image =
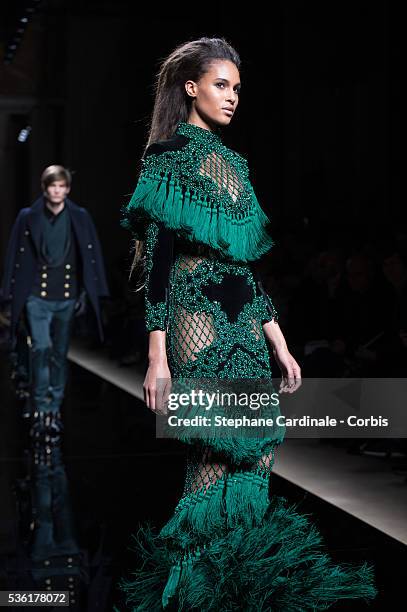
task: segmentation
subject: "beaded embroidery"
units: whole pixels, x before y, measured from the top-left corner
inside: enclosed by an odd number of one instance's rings
[[[270,249],[274,243],[269,232],[271,222],[260,206],[250,181],[247,160],[239,154],[223,145],[219,135],[196,125],[180,122],[175,133],[190,138],[182,149],[162,151],[158,154],[147,151],[142,161],[142,171],[136,188],[128,204],[123,211],[123,226],[137,231],[143,219],[162,221],[168,228],[176,230],[187,238],[209,245],[234,261],[255,261]]]

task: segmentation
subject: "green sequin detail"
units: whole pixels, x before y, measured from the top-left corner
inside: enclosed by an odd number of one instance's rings
[[[147,331],[156,329],[165,330],[165,322],[167,310],[167,302],[166,300],[153,304],[150,302],[146,292],[145,297],[145,322]],[[145,264],[146,286],[149,285],[152,268],[153,259],[152,258],[155,246],[157,241],[158,227],[157,223],[151,222],[146,229],[145,250]]]
[[[166,330],[168,322],[178,319],[173,333],[170,325],[168,338],[168,354],[172,356],[174,372],[178,371],[180,365],[184,368],[188,361],[195,362],[192,368],[197,375],[201,376],[213,373],[207,363],[202,371],[198,371],[198,364],[202,358],[197,356],[203,343],[207,346],[210,335],[217,336],[217,343],[213,344],[212,349],[216,348],[218,360],[227,356],[227,346],[231,350],[237,341],[247,342],[248,350],[257,351],[260,347],[257,340],[253,345],[253,338],[263,337],[262,325],[267,322],[278,319],[278,314],[269,295],[267,299],[271,309],[268,309],[264,295],[255,295],[251,303],[246,304],[235,324],[230,324],[219,303],[212,302],[202,294],[202,288],[212,282],[221,284],[224,276],[232,274],[238,277],[245,277],[254,294],[256,287],[252,272],[247,264],[233,264],[216,255],[209,249],[199,248],[200,256],[178,256],[174,262],[169,280],[167,299],[153,304],[149,301],[147,291],[145,295],[146,330],[150,331],[155,329]],[[158,224],[151,221],[146,228],[145,255],[146,286],[148,287],[152,270],[153,255],[158,235]],[[252,368],[247,368],[247,359],[242,355],[243,371],[252,372]],[[187,330],[182,331],[183,315],[187,316]],[[249,330],[244,341],[241,337],[242,330]],[[186,349],[185,354],[181,354],[182,346]],[[208,322],[211,317],[212,332]],[[265,341],[260,348],[265,349]],[[179,340],[184,335],[184,341]],[[195,340],[197,346],[192,346]],[[197,331],[192,331],[195,326]]]
[[[247,264],[232,264],[216,259],[207,259],[197,256],[179,255],[173,265],[170,278],[169,305],[169,323],[167,331],[167,356],[174,376],[242,378],[250,378],[270,375],[269,356],[261,323],[264,317],[270,317],[265,305],[263,296],[255,296],[255,284],[252,273]],[[221,284],[225,275],[232,275],[239,279],[244,279],[253,292],[253,300],[245,304],[235,321],[230,323],[220,301],[211,301],[204,293],[204,289],[209,283]]]

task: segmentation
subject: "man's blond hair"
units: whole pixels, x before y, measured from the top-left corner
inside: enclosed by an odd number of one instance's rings
[[[64,167],[60,165],[49,165],[43,172],[41,176],[41,186],[44,192],[49,185],[55,181],[65,181],[68,187],[70,187],[72,182],[72,176],[70,171]]]

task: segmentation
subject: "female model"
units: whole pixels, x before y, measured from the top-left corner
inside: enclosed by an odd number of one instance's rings
[[[293,392],[301,383],[301,369],[288,349],[270,297],[265,293],[255,263],[273,245],[269,232],[269,220],[258,203],[249,179],[247,161],[222,143],[220,129],[230,124],[240,98],[239,54],[222,38],[202,38],[178,46],[163,63],[159,72],[150,133],[137,187],[125,211],[124,225],[132,230],[136,239],[136,262],[145,246],[146,295],[146,323],[149,334],[149,363],[144,385],[147,406],[158,413],[162,400],[156,380],[212,379],[226,381],[236,379],[272,379],[266,340],[282,373],[281,392]],[[191,439],[184,492],[172,518],[156,536],[148,528],[140,530],[138,540],[143,563],[132,581],[122,584],[133,610],[292,611],[323,610],[340,598],[372,598],[375,594],[371,567],[336,566],[321,548],[321,538],[315,526],[276,496],[269,496],[269,480],[276,448],[282,437],[248,439],[213,438]]]

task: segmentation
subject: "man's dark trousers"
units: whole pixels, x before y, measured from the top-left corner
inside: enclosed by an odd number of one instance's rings
[[[26,311],[30,332],[32,345],[31,349],[32,393],[32,407],[39,412],[47,411],[58,412],[62,403],[67,374],[67,356],[76,299],[54,300],[46,300],[30,294],[26,302]]]

